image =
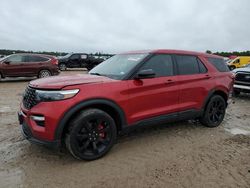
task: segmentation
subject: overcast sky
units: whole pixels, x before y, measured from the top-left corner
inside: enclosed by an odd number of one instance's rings
[[[131,50],[164,48],[169,49],[180,49],[200,51],[205,51],[208,49],[212,51],[217,51],[250,50],[250,0],[219,0],[217,1],[207,0],[103,0],[7,0],[0,0],[0,49],[18,49],[23,50],[46,51],[85,52],[94,52],[98,51],[105,52],[114,53]]]

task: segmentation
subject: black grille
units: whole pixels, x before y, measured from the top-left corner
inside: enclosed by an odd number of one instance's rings
[[[27,87],[24,93],[23,98],[23,104],[26,109],[30,109],[38,103],[36,100],[36,90],[30,87]]]
[[[236,81],[245,82],[250,82],[250,73],[237,73],[235,79]]]

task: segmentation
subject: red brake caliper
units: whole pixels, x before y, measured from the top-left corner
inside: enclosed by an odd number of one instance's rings
[[[99,126],[98,124],[99,136],[103,139],[105,137],[105,133],[104,132],[100,132],[104,129],[104,125],[103,127],[102,122]]]

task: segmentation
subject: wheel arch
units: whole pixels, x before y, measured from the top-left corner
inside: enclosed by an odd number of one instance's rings
[[[210,101],[211,97],[215,95],[220,95],[224,99],[226,104],[227,104],[228,96],[227,92],[223,91],[225,90],[219,89],[215,89],[211,90],[206,98],[204,103],[203,104],[203,110],[205,110],[209,101]]]
[[[56,129],[55,134],[55,140],[60,140],[62,144],[62,142],[64,138],[66,132],[69,125],[70,120],[71,120],[76,117],[76,116],[80,111],[91,108],[96,108],[102,110],[107,113],[113,118],[116,123],[118,132],[119,131],[121,131],[126,123],[127,125],[125,114],[121,107],[113,101],[112,101],[108,99],[91,99],[89,100],[80,102],[71,108],[64,114],[59,123]]]

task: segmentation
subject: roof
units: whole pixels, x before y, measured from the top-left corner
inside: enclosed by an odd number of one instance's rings
[[[12,54],[9,55],[28,55],[39,56],[48,57],[53,58],[51,57],[55,58],[55,56],[46,54],[32,53],[16,53]]]
[[[212,54],[209,54],[201,52],[188,51],[182,50],[165,49],[157,49],[153,50],[143,50],[133,51],[122,53],[120,54],[139,54],[144,53],[161,54],[178,54],[189,55],[202,56],[209,57],[220,58],[224,58],[221,56],[216,55]]]

